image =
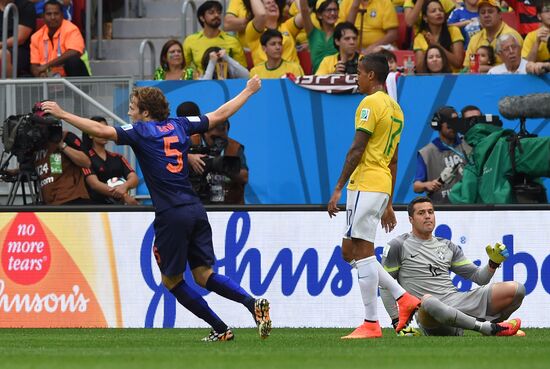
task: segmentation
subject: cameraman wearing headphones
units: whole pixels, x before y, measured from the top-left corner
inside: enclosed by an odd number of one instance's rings
[[[191,136],[191,149],[187,159],[192,170],[190,175],[197,180],[197,175],[206,180],[208,184],[205,190],[203,181],[196,187],[197,182],[192,179],[193,186],[204,204],[244,204],[244,192],[245,186],[248,182],[248,169],[244,152],[244,146],[227,136],[230,126],[229,121],[225,121],[204,133]],[[229,172],[218,173],[215,168],[209,168],[208,162],[212,163],[215,159],[211,156],[235,159],[239,161],[239,167]],[[200,116],[200,110],[194,102],[184,102],[177,107],[177,116]],[[193,151],[202,153],[190,153]]]
[[[463,167],[467,162],[467,156],[471,152],[471,148],[456,132],[448,123],[453,119],[458,118],[458,114],[454,108],[450,106],[444,106],[437,110],[430,122],[431,128],[439,132],[438,137],[418,151],[417,159],[417,168],[413,188],[414,192],[419,193],[426,192],[428,197],[435,203],[442,204],[446,204],[450,203],[448,198],[449,192],[452,186],[461,179]]]

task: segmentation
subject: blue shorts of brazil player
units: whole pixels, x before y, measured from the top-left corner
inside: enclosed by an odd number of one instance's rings
[[[156,215],[154,220],[155,240],[154,253],[161,272],[164,276],[175,276],[183,274],[188,261],[191,269],[201,266],[210,266],[214,264],[215,260],[212,241],[212,232],[205,209],[201,203],[197,202],[167,209]]]

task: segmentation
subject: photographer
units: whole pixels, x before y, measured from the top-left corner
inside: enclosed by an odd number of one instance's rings
[[[191,136],[191,148],[188,157],[188,163],[192,170],[190,176],[193,187],[203,203],[208,204],[214,203],[223,204],[244,204],[244,189],[248,181],[248,169],[244,152],[244,146],[227,136],[231,124],[227,121],[212,128],[203,134]],[[177,116],[196,116],[201,115],[198,106],[192,102],[184,102],[177,107]]]
[[[35,155],[35,168],[39,179],[43,202],[47,205],[78,204],[91,204],[85,184],[84,176],[81,169],[90,167],[91,162],[87,155],[82,151],[82,144],[80,139],[75,134],[63,130],[61,142],[48,142],[44,148],[37,151]]]
[[[337,54],[326,56],[321,62],[315,74],[316,75],[343,74],[357,74],[357,69],[359,54],[357,51],[357,44],[358,30],[352,23],[346,22],[336,25],[334,32],[334,45],[338,52]]]
[[[445,106],[437,110],[430,122],[432,129],[437,130],[440,134],[430,143],[418,151],[417,166],[413,189],[417,193],[426,192],[428,197],[435,203],[441,204],[450,203],[448,198],[451,187],[462,178],[462,169],[467,161],[467,156],[471,151],[471,147],[461,139],[454,129],[450,127],[449,122],[453,119],[459,118],[455,108],[449,106]]]

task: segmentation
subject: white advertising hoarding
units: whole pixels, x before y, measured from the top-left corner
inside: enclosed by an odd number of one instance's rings
[[[160,274],[151,252],[154,236],[152,225],[154,213],[4,213],[0,219],[0,244],[2,248],[0,278],[0,326],[53,327],[85,326],[94,327],[206,327],[205,323],[186,311],[160,283]],[[341,236],[345,221],[343,212],[331,220],[326,212],[316,211],[251,212],[210,212],[217,263],[215,269],[235,280],[254,295],[268,298],[271,303],[274,327],[355,327],[363,321],[364,311],[355,273],[340,257]],[[515,280],[525,284],[528,294],[516,315],[522,318],[522,325],[532,327],[550,327],[550,262],[549,231],[550,211],[440,211],[436,213],[438,225],[435,233],[456,243],[472,261],[486,264],[485,245],[499,241],[505,243],[512,254],[494,276],[493,281]],[[227,324],[233,327],[251,327],[254,323],[250,313],[238,304],[201,289],[209,304]],[[378,256],[389,239],[410,230],[407,213],[397,211],[398,225],[389,235],[379,229],[375,243]],[[382,325],[389,326],[390,321],[379,298],[378,311]],[[459,290],[475,289],[475,283],[457,282]]]

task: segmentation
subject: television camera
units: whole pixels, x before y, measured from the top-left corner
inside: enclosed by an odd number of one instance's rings
[[[46,147],[49,142],[58,143],[63,139],[62,122],[58,119],[49,114],[47,114],[41,110],[41,103],[36,103],[33,108],[31,113],[19,115],[13,115],[6,118],[0,128],[0,134],[4,148],[4,152],[0,158],[0,177],[3,181],[13,183],[12,187],[10,191],[7,204],[12,205],[19,187],[21,186],[24,204],[27,204],[25,189],[25,184],[27,184],[31,199],[31,203],[35,204],[39,202],[40,193],[38,179],[34,164],[36,152]],[[18,166],[18,170],[11,170],[7,169],[10,161],[13,156],[17,159]],[[10,154],[7,159],[3,160],[6,153]]]

